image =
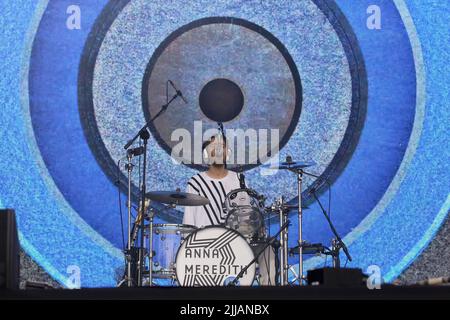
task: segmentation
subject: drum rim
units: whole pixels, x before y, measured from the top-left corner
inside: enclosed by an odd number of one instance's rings
[[[256,194],[256,191],[250,188],[237,188],[239,189],[234,189],[229,192],[225,195],[225,198],[224,203],[229,199],[231,195],[236,194],[242,192],[244,192],[250,197],[257,200],[257,199],[254,195],[255,192]],[[258,201],[257,201],[258,203],[260,202]]]
[[[185,239],[185,241],[181,244],[180,245],[177,251],[175,258],[175,263],[174,267],[175,273],[175,278],[179,285],[182,287],[181,283],[179,280],[177,269],[177,264],[178,256],[182,247],[183,243],[187,242],[187,241],[195,232],[211,228],[218,228],[230,230],[235,233],[245,241],[245,242],[249,247],[253,257],[252,261],[255,257],[255,255],[252,248],[245,237],[242,234],[235,230],[226,226],[220,224],[218,225],[211,225],[199,228],[193,232],[188,235]],[[255,268],[253,276],[251,283],[252,283],[252,285],[256,278],[257,273],[256,270],[256,262],[254,262]],[[220,286],[224,286],[222,285],[217,285]]]

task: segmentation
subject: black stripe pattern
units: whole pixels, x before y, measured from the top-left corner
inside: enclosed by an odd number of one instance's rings
[[[225,223],[226,215],[223,210],[223,205],[225,201],[227,193],[235,189],[239,188],[239,181],[234,172],[230,172],[224,179],[210,179],[206,174],[202,173],[196,175],[191,178],[188,183],[189,192],[193,192],[209,199],[210,203],[207,205],[194,209],[198,216],[204,216],[204,222],[209,222],[208,225],[217,225]]]

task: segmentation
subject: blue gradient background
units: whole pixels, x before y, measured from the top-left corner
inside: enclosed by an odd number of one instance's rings
[[[450,181],[448,129],[449,116],[448,95],[449,56],[448,3],[439,1],[377,1],[342,1],[336,2],[352,27],[364,57],[368,78],[369,96],[366,120],[359,143],[348,165],[333,186],[332,216],[339,232],[343,235],[355,260],[347,266],[367,267],[372,264],[380,265],[385,281],[391,281],[412,262],[433,237],[449,210],[448,186]],[[2,115],[0,162],[0,206],[16,208],[21,243],[27,253],[64,286],[67,280],[66,267],[74,264],[80,266],[82,274],[82,286],[113,286],[115,269],[121,266],[119,219],[117,211],[117,190],[101,170],[83,136],[77,106],[77,80],[80,55],[91,27],[105,2],[82,3],[82,30],[70,31],[65,28],[66,10],[71,1],[50,1],[47,7],[45,2],[22,1],[13,3],[2,2],[0,19],[4,28],[0,31],[2,74],[0,80]],[[314,203],[305,217],[306,240],[328,242],[331,235]],[[366,7],[372,4],[381,5],[383,23],[382,30],[375,31],[366,29]],[[398,10],[404,18],[409,9],[413,25],[404,26]],[[307,261],[308,268],[324,264],[319,257]],[[295,232],[291,232],[291,240],[295,239]],[[41,21],[39,12],[45,12]],[[414,26],[418,34],[414,38]]]

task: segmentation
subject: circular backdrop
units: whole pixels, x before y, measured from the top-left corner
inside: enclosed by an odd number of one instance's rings
[[[448,75],[444,73],[447,51],[441,40],[449,28],[443,28],[431,7],[413,2],[407,6],[403,1],[383,2],[379,4],[382,15],[381,29],[369,29],[365,21],[370,15],[366,1],[341,1],[315,0],[291,2],[246,0],[215,1],[205,0],[192,1],[79,1],[81,29],[65,28],[68,15],[68,1],[31,1],[20,4],[8,2],[1,8],[11,26],[0,32],[0,38],[7,46],[0,99],[5,109],[0,116],[5,127],[0,148],[0,205],[16,209],[21,245],[30,256],[63,285],[70,286],[73,266],[79,267],[82,286],[113,286],[123,270],[121,209],[125,214],[125,170],[116,164],[124,155],[123,146],[165,102],[167,81],[171,80],[188,101],[176,100],[152,127],[149,145],[148,190],[172,190],[183,187],[198,168],[173,162],[169,153],[171,142],[168,136],[173,127],[191,130],[192,120],[201,120],[204,130],[217,126],[217,120],[223,120],[224,128],[278,128],[281,134],[279,160],[289,155],[296,160],[317,162],[310,170],[321,178],[305,178],[305,199],[310,204],[304,215],[304,240],[329,244],[332,235],[317,203],[308,198],[311,188],[319,188],[321,201],[328,208],[327,182],[331,183],[331,217],[354,259],[346,266],[363,268],[376,263],[386,281],[392,281],[414,259],[433,237],[448,212],[449,149],[445,119],[449,118],[446,100]],[[282,170],[270,175],[259,167],[246,167],[247,183],[272,201],[282,195],[295,202],[295,176]],[[182,214],[180,210],[158,210],[157,222],[180,221]],[[228,96],[226,112],[217,114],[216,96]],[[133,194],[137,195],[139,160],[135,159],[133,175]],[[322,257],[306,260],[306,269],[324,265]],[[289,246],[295,245],[296,221],[293,216]],[[429,188],[429,178],[433,176],[433,188]],[[175,91],[169,84],[168,94]]]
[[[246,20],[230,17],[212,17],[194,21],[176,30],[167,37],[155,51],[151,58],[144,75],[142,96],[144,112],[147,122],[156,114],[166,102],[166,84],[169,78],[176,81],[189,101],[187,105],[175,110],[170,109],[149,126],[160,147],[170,155],[174,146],[179,142],[172,137],[174,130],[185,129],[192,135],[191,148],[194,149],[194,127],[196,121],[202,121],[205,130],[209,127],[216,127],[218,122],[223,122],[225,129],[278,130],[280,141],[267,146],[267,150],[282,149],[297,126],[300,115],[302,94],[300,78],[294,61],[282,43],[269,32],[261,27]],[[196,163],[192,152],[189,159],[179,159],[189,164]],[[246,159],[250,159],[248,146],[250,142],[247,138]],[[258,161],[267,162],[267,156]],[[233,159],[230,169],[235,167]],[[237,163],[243,165],[247,163]]]

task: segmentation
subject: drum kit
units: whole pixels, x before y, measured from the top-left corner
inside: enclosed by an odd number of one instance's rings
[[[308,244],[302,240],[302,220],[305,207],[301,205],[302,179],[305,173],[304,169],[314,164],[297,162],[288,157],[284,162],[275,167],[266,168],[292,171],[296,176],[299,201],[294,205],[286,203],[283,196],[267,207],[264,196],[249,188],[236,189],[228,193],[222,207],[226,216],[224,224],[200,228],[184,224],[154,224],[155,209],[151,207],[152,202],[164,204],[173,208],[180,206],[201,206],[209,204],[209,200],[199,195],[179,191],[154,191],[146,193],[144,205],[140,209],[129,236],[129,241],[125,254],[127,258],[127,271],[119,285],[138,286],[154,286],[156,280],[164,279],[169,280],[171,285],[188,286],[216,286],[235,285],[248,286],[258,283],[258,273],[257,263],[259,256],[268,248],[273,252],[277,262],[273,277],[276,285],[284,286],[296,284],[302,285],[306,283],[303,276],[298,276],[289,282],[289,271],[293,269],[288,262],[289,256],[298,255],[299,267],[298,275],[303,275],[303,256],[307,254],[327,254],[339,259],[339,249],[344,248],[339,240],[331,250],[320,244]],[[294,210],[297,214],[298,222],[298,236],[297,247],[288,248],[288,233],[290,222],[287,215]],[[279,231],[273,236],[269,237],[267,221],[278,215]],[[141,234],[142,246],[137,248],[137,234]],[[131,215],[129,221],[131,226]]]
[[[312,194],[318,202],[335,236],[331,250],[319,244],[309,245],[302,238],[303,211],[302,200],[302,185],[304,175],[316,176],[303,170],[315,164],[310,162],[296,162],[290,157],[276,166],[263,165],[266,169],[287,170],[295,174],[298,199],[297,205],[288,205],[283,196],[269,206],[265,206],[265,197],[242,184],[240,189],[233,190],[227,194],[222,205],[226,218],[223,224],[200,228],[184,224],[154,224],[155,210],[151,204],[155,202],[174,208],[180,206],[201,206],[209,204],[209,200],[199,195],[183,192],[178,189],[174,191],[146,191],[147,143],[150,136],[147,130],[148,126],[167,109],[170,103],[178,97],[182,97],[181,92],[177,92],[161,109],[123,148],[127,150],[128,196],[127,206],[128,212],[128,242],[124,252],[126,259],[126,271],[118,286],[154,286],[156,278],[170,280],[172,285],[187,286],[215,286],[236,285],[249,286],[258,281],[256,275],[261,273],[257,270],[256,261],[269,250],[275,253],[275,284],[283,286],[296,284],[304,286],[303,267],[303,255],[315,253],[332,255],[335,267],[339,267],[339,252],[342,248],[351,262],[347,248],[332,225],[328,215],[313,190]],[[138,214],[133,224],[132,219],[131,187],[132,156],[143,155],[142,176]],[[290,222],[287,215],[294,210],[297,214],[298,237],[296,248],[288,248],[288,233]],[[298,274],[293,281],[289,281],[289,271],[293,269],[288,263],[288,256],[298,254]],[[271,221],[274,215],[278,215],[279,229],[275,235],[270,236],[267,220]],[[129,149],[138,137],[144,142],[140,148]]]

